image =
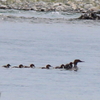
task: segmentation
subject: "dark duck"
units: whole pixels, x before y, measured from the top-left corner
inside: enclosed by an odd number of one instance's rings
[[[47,65],[45,66],[47,67],[41,67],[41,69],[50,69],[50,67],[53,67],[49,64]]]
[[[67,64],[64,66],[64,69],[69,70],[73,68],[73,63],[71,62]]]
[[[55,69],[62,69],[66,66],[64,64],[60,64],[62,65],[55,67]]]
[[[75,72],[76,71],[78,70],[77,64],[80,62],[85,62],[80,60],[80,59],[75,59],[73,63],[74,64],[73,68]]]
[[[11,68],[21,68],[25,67],[21,64],[18,66],[14,66]]]
[[[1,67],[8,68],[12,65],[8,64]]]
[[[35,68],[35,65],[34,64],[30,64],[30,66],[24,66],[24,68]]]

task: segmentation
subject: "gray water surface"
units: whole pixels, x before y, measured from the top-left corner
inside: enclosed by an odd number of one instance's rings
[[[44,22],[36,23],[23,22],[17,21],[18,22],[8,21],[5,20],[0,22],[0,66],[5,65],[9,63],[11,64],[11,67],[19,64],[28,65],[32,63],[34,63],[36,67],[35,69],[16,69],[12,68],[6,69],[2,67],[0,69],[0,93],[1,95],[0,100],[55,100],[99,100],[100,98],[100,82],[99,78],[100,72],[100,37],[100,26],[99,22],[91,21],[74,21],[66,23],[42,23]],[[73,71],[50,69],[51,70],[41,69],[38,68],[47,65],[45,64],[50,64],[54,67],[63,64],[69,63],[69,62],[74,60],[75,59],[80,59],[86,62],[82,63],[78,63],[79,69],[77,72]]]

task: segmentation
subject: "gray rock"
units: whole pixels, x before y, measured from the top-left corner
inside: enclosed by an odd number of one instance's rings
[[[0,9],[7,9],[7,6],[5,5],[0,5]]]

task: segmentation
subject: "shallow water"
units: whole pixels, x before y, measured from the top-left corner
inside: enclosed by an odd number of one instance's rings
[[[1,95],[0,100],[46,100],[44,99],[53,100],[67,100],[65,99],[72,100],[99,100],[100,96],[100,79],[99,81],[100,70],[99,65],[100,67],[100,61],[99,59],[100,55],[99,50],[100,52],[100,45],[99,47],[100,39],[100,26],[99,22],[93,21],[73,21],[66,23],[44,23],[40,22],[40,23],[19,22],[1,21],[0,28],[0,66],[10,63],[12,66],[21,64],[28,65],[32,63],[34,63],[36,67],[35,69],[16,69],[12,68],[6,69],[1,67],[0,70],[0,89]],[[56,66],[63,64],[69,63],[69,62],[74,60],[75,59],[80,59],[86,62],[82,63],[78,63],[79,69],[77,72],[73,71],[59,70],[53,69],[48,70],[44,69],[45,70],[41,69],[38,68],[47,65],[45,64],[50,64],[55,67]],[[41,17],[46,19],[47,15],[44,14],[45,17]],[[10,14],[12,13],[7,13]],[[57,14],[56,17],[57,19]]]
[[[17,16],[18,17],[22,16],[27,17],[33,17],[46,18],[76,18],[81,15],[80,13],[70,12],[56,12],[58,11],[50,12],[39,12],[31,10],[31,11],[17,10],[9,9],[11,10],[7,9],[9,10],[5,10],[1,9],[0,12],[0,14],[9,15]]]

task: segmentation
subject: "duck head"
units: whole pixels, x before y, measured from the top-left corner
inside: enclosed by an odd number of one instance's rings
[[[8,64],[7,63],[7,67],[10,67],[12,65]]]
[[[45,68],[49,69],[49,67],[53,67],[49,64],[45,66],[47,67]]]
[[[63,64],[61,64],[60,68],[64,68],[65,65]]]
[[[19,68],[22,68],[24,66],[21,64],[20,63]]]
[[[68,64],[72,66],[73,62],[71,62]]]
[[[36,66],[34,64],[30,64],[30,67],[33,68]]]
[[[75,65],[77,65],[77,63],[81,62],[85,62],[80,60],[81,59],[75,59],[73,63]]]

